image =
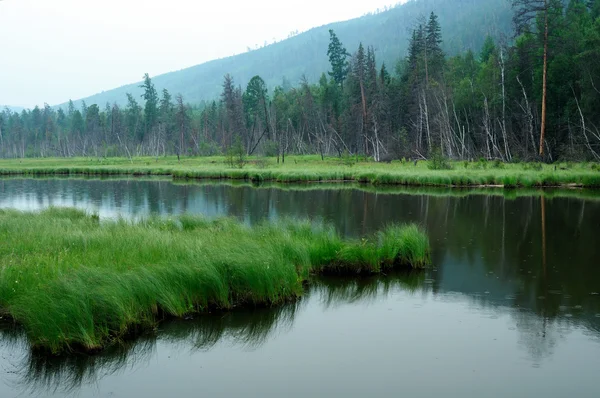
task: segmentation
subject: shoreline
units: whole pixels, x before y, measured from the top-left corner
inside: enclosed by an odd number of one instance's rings
[[[453,162],[451,170],[429,170],[427,161],[421,161],[418,166],[400,162],[384,163],[362,162],[350,165],[337,158],[328,158],[322,161],[311,156],[288,157],[286,164],[277,164],[275,158],[267,158],[247,163],[243,168],[231,167],[223,157],[187,158],[180,162],[173,158],[135,158],[131,161],[123,158],[92,159],[84,158],[65,159],[51,158],[16,160],[0,160],[0,176],[132,176],[136,177],[151,176],[169,177],[175,180],[192,180],[241,181],[256,183],[301,184],[307,185],[356,183],[377,186],[434,187],[463,189],[467,188],[498,189],[545,188],[567,189],[582,188],[587,189],[600,188],[600,167],[595,163],[570,164],[554,171],[556,165],[542,165],[537,163],[505,164],[496,165],[486,162]]]

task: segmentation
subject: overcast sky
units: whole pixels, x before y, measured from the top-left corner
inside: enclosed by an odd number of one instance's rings
[[[248,48],[286,38],[291,31],[302,31],[331,22],[354,18],[396,2],[396,0],[372,0],[359,2],[348,0],[120,0],[0,0],[0,104],[31,107],[46,102],[52,105],[64,102],[70,98],[77,99],[139,80],[147,72],[152,76],[188,67],[214,59],[244,52]]]

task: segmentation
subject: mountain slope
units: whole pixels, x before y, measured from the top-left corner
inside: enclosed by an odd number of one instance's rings
[[[22,107],[6,105],[0,105],[0,111],[4,110],[6,108],[13,112],[17,112],[19,113],[25,109]]]
[[[504,0],[414,0],[384,12],[364,16],[360,18],[319,27],[272,45],[242,54],[209,62],[182,70],[153,77],[153,81],[159,91],[165,88],[173,94],[181,93],[186,101],[192,103],[214,99],[219,96],[224,74],[229,73],[234,77],[234,81],[244,87],[253,75],[260,75],[271,89],[282,82],[285,76],[294,86],[304,74],[313,83],[328,69],[327,49],[329,40],[328,30],[333,29],[350,53],[354,52],[360,43],[375,46],[378,63],[386,62],[391,70],[399,58],[405,56],[411,30],[420,16],[427,16],[433,11],[439,16],[444,40],[444,48],[447,53],[454,54],[467,49],[478,51],[487,35],[497,36],[511,31],[511,13],[509,1]],[[141,90],[138,82],[84,98],[88,105],[95,103],[102,105],[108,102],[126,103],[126,93],[132,93],[136,98],[140,98]]]

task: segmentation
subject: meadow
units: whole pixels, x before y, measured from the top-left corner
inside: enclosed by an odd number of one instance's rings
[[[23,327],[33,348],[55,354],[66,352],[96,352],[107,346],[154,329],[163,319],[191,314],[227,310],[242,306],[272,306],[299,298],[314,275],[372,275],[395,269],[419,269],[429,265],[429,241],[423,230],[414,225],[391,225],[374,235],[360,240],[343,240],[331,226],[306,221],[290,220],[249,226],[228,218],[212,220],[185,215],[175,218],[150,217],[143,220],[100,220],[99,216],[68,208],[50,208],[41,212],[0,211],[0,315]]]
[[[532,187],[600,187],[600,165],[596,163],[558,163],[554,164],[532,163],[503,163],[496,161],[453,162],[445,161],[441,164],[428,161],[394,161],[390,163],[378,163],[351,157],[321,159],[317,156],[287,156],[285,163],[277,163],[276,158],[251,157],[240,160],[220,156],[210,157],[182,158],[179,162],[176,157],[138,158],[48,158],[0,160],[0,175],[107,175],[126,175],[145,176],[154,175],[171,176],[175,179],[225,179],[258,182],[298,183],[349,181],[380,186],[389,185],[455,187],[502,187],[509,188]]]

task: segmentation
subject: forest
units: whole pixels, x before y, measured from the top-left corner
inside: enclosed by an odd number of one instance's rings
[[[304,78],[295,86],[286,82],[269,91],[263,78],[255,75],[244,89],[228,73],[223,79],[221,96],[212,101],[190,104],[179,94],[157,89],[147,73],[141,86],[143,96],[128,94],[125,107],[116,103],[69,105],[64,109],[48,106],[15,112],[7,108],[0,112],[0,156],[8,158],[43,157],[178,156],[227,154],[276,156],[284,161],[287,154],[317,154],[324,156],[360,155],[379,161],[406,158],[494,159],[509,162],[536,160],[600,160],[600,4],[600,0],[512,0],[515,30],[513,36],[505,39],[487,38],[479,52],[468,50],[450,57],[443,50],[444,33],[435,12],[416,19],[406,54],[394,65],[378,62],[376,49],[368,43],[362,43],[350,53],[333,30],[329,30],[329,47],[321,49],[328,55],[329,67],[315,84]]]

